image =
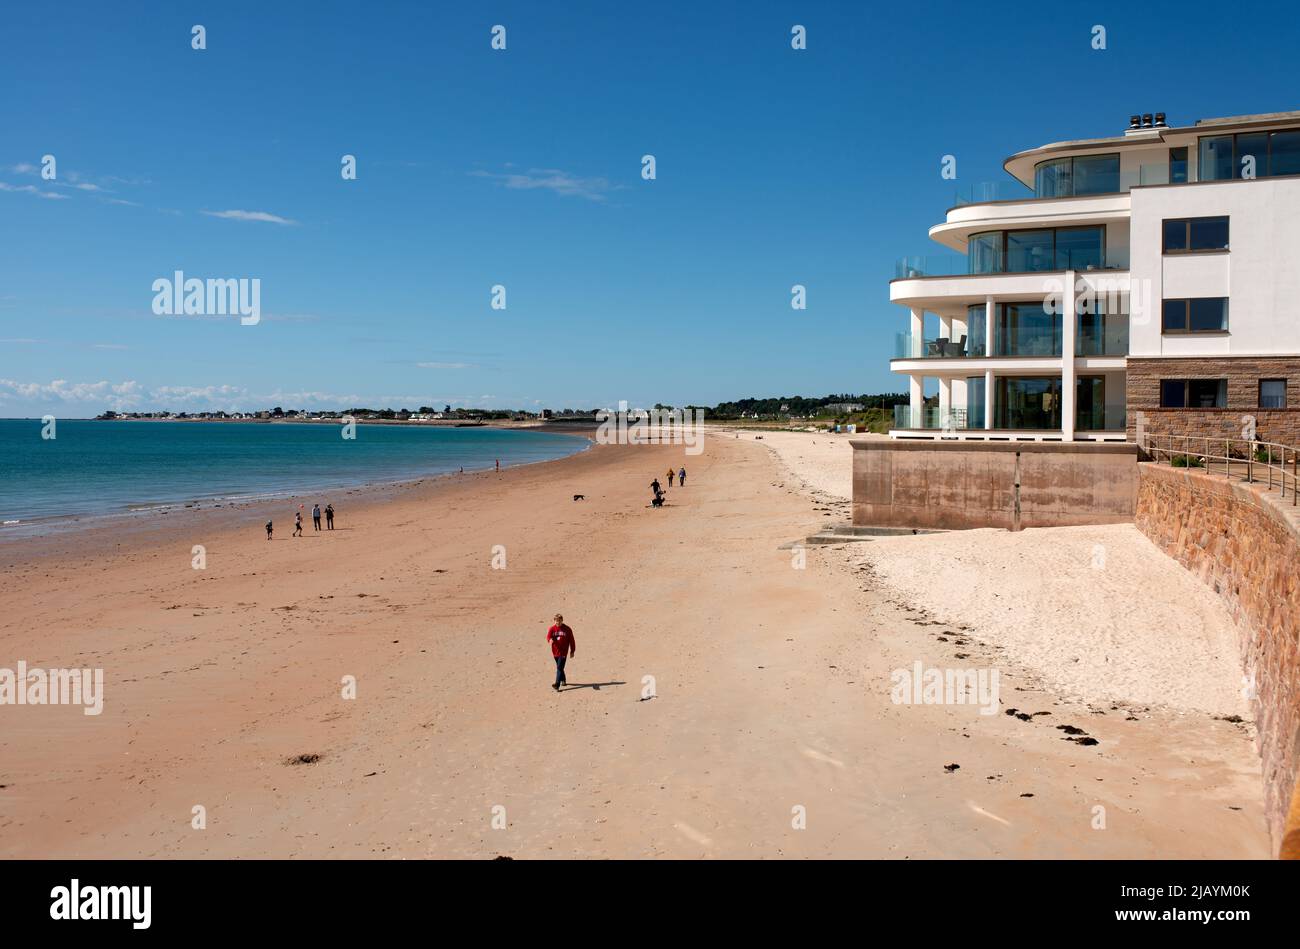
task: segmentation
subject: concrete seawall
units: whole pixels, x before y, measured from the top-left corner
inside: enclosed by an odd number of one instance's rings
[[[1280,857],[1300,859],[1300,664],[1300,510],[1274,492],[1268,494],[1251,485],[1189,469],[1178,469],[1141,463],[1135,524],[1159,547],[1211,586],[1229,605],[1242,630],[1241,653],[1247,673],[1243,687],[1250,687],[1253,673],[1253,697],[1270,830]]]
[[[955,529],[994,527],[1017,530],[1021,528],[1131,522],[1134,517],[1137,487],[1137,448],[1134,444],[1094,443],[864,440],[853,440],[853,524],[859,526]]]

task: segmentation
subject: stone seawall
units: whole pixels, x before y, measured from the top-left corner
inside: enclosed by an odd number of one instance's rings
[[[858,526],[945,529],[996,527],[1010,529],[1132,522],[1134,514],[1137,473],[1137,445],[1120,443],[903,440],[863,440],[851,440],[853,451],[852,520]]]
[[[1300,700],[1300,509],[1257,487],[1197,471],[1144,463],[1140,465],[1135,523],[1155,544],[1213,588],[1228,603],[1242,632],[1241,653],[1246,670],[1243,688],[1253,680],[1255,710],[1270,830],[1281,857],[1300,858]]]

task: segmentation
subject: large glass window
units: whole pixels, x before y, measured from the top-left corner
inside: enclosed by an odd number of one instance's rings
[[[1222,136],[1202,137],[1199,141],[1198,178],[1201,181],[1233,179],[1234,175],[1233,156],[1233,135]]]
[[[1038,302],[1026,304],[998,304],[997,356],[1060,356],[1062,352],[1061,336],[1062,328],[1061,314],[1049,311],[1044,304]]]
[[[968,356],[987,356],[987,313],[985,304],[967,306],[967,331],[968,337],[967,350]]]
[[[1129,320],[1127,312],[1107,314],[1104,295],[1091,302],[1086,298],[1080,298],[1078,306],[1076,341],[1075,351],[1077,356],[1109,356],[1126,355],[1128,351],[1128,334]]]
[[[1005,259],[1007,272],[1012,273],[1050,271],[1055,269],[1054,247],[1054,232],[1049,230],[1006,231]]]
[[[1099,227],[1084,227],[1080,228],[1058,229],[1055,233],[1055,270],[1083,270],[1100,269],[1103,265],[1103,229]]]
[[[1270,176],[1300,174],[1300,130],[1288,130],[1270,133],[1270,155],[1269,172]]]
[[[988,232],[972,235],[968,244],[968,272],[972,274],[1041,272],[1046,271],[1102,269],[1105,265],[1105,230],[1103,226]]]
[[[1273,132],[1254,132],[1204,137],[1199,140],[1199,181],[1238,179],[1252,177],[1258,178],[1300,174],[1300,129],[1287,129]]]
[[[968,244],[968,268],[970,273],[975,274],[999,273],[1003,271],[1002,255],[1003,239],[1003,232],[998,231],[971,235]]]
[[[1061,426],[1061,377],[998,377],[995,404],[995,428],[1002,429],[1059,430]]]
[[[1160,382],[1161,400],[1161,408],[1227,408],[1227,379],[1167,379]]]
[[[981,429],[985,427],[985,377],[981,375],[967,378],[966,383],[967,403],[966,407],[967,427],[974,429]]]
[[[1167,334],[1196,333],[1216,333],[1228,331],[1228,298],[1194,298],[1190,299],[1167,299],[1163,301],[1162,312],[1162,333]]]
[[[1071,173],[1073,158],[1047,160],[1037,164],[1035,168],[1035,194],[1039,198],[1073,196]]]
[[[1105,194],[1120,192],[1119,177],[1119,155],[1102,155],[1100,156],[1082,156],[1074,158],[1073,179],[1074,195]]]
[[[1225,216],[1184,219],[1171,219],[1163,221],[1163,252],[1167,254],[1196,251],[1208,251],[1227,250],[1229,245],[1229,218]]]
[[[1038,163],[1035,167],[1035,195],[1040,198],[1077,196],[1095,194],[1118,193],[1120,189],[1119,154],[1107,154],[1054,159]]]
[[[1106,426],[1105,376],[1079,376],[1076,381],[1076,411],[1075,428],[1079,431],[1104,431]]]

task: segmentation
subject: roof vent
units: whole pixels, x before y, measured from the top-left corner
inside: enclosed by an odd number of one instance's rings
[[[1145,113],[1142,117],[1142,128],[1149,128],[1153,127],[1153,113]]]
[[[1131,114],[1130,119],[1129,130],[1135,130],[1141,128],[1141,118],[1140,114]]]
[[[1166,114],[1163,112],[1157,112],[1154,117],[1155,121],[1154,124],[1156,128],[1167,128],[1166,119]]]

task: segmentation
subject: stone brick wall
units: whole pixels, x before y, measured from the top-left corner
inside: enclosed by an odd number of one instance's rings
[[[1292,445],[1300,444],[1300,357],[1128,358],[1126,392],[1128,437],[1136,440],[1136,414],[1143,412],[1145,431],[1151,434],[1190,434],[1242,438],[1243,415],[1255,416],[1257,439]],[[1227,407],[1222,409],[1160,409],[1160,380],[1165,379],[1221,379],[1228,379]],[[1287,409],[1260,409],[1258,387],[1260,379],[1287,379]]]
[[[1230,605],[1241,632],[1241,653],[1246,669],[1254,674],[1256,694],[1254,703],[1265,787],[1267,819],[1280,856],[1300,858],[1300,647],[1300,515],[1292,513],[1290,496],[1283,505],[1276,493],[1267,494],[1241,482],[1196,471],[1141,463],[1135,523],[1154,543],[1213,588]]]

